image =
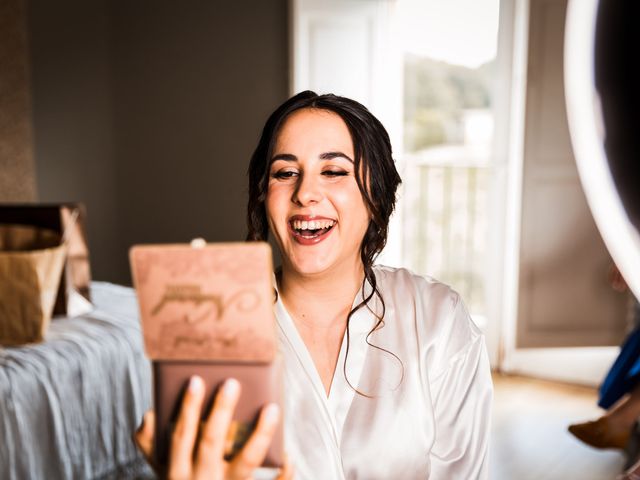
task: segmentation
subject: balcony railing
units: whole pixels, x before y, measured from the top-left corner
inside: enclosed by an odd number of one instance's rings
[[[432,162],[423,159],[406,159],[404,215],[404,240],[403,247],[405,263],[418,273],[428,275],[450,285],[462,295],[471,313],[478,315],[486,315],[486,289],[487,255],[488,197],[491,166],[486,162]]]

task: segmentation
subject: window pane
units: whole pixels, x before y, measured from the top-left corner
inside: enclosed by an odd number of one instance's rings
[[[487,227],[489,199],[493,166],[491,151],[493,139],[492,82],[497,43],[498,0],[409,0],[400,2],[399,10],[404,38],[404,163],[405,167],[404,222],[404,262],[419,273],[430,275],[448,284],[461,293],[472,313],[477,316],[486,315]]]

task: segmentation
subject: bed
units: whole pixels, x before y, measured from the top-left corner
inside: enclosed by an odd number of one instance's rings
[[[132,442],[132,434],[147,409],[151,407],[151,369],[144,353],[135,294],[133,289],[101,282],[92,282],[91,293],[95,308],[90,313],[74,318],[57,317],[52,322],[43,343],[16,348],[0,348],[0,479],[40,479],[153,478],[152,472]]]

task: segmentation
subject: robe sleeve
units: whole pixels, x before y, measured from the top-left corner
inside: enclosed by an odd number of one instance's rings
[[[488,478],[488,451],[490,435],[490,424],[493,389],[489,362],[483,335],[472,322],[462,302],[456,294],[453,300],[453,313],[439,341],[446,343],[442,347],[446,353],[440,368],[429,381],[433,408],[435,427],[435,441],[430,453],[430,480],[447,480],[451,479],[484,480]]]

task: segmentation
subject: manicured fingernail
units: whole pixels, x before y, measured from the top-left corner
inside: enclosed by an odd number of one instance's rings
[[[226,380],[223,386],[223,392],[222,392],[226,397],[230,397],[234,396],[238,393],[240,386],[239,382],[235,379],[231,378]]]
[[[204,383],[201,377],[197,376],[192,376],[189,383],[189,389],[190,393],[194,394],[199,393],[203,390],[204,386]]]
[[[278,405],[274,403],[272,403],[265,407],[265,419],[269,422],[275,422],[278,420],[280,413],[280,409]]]

